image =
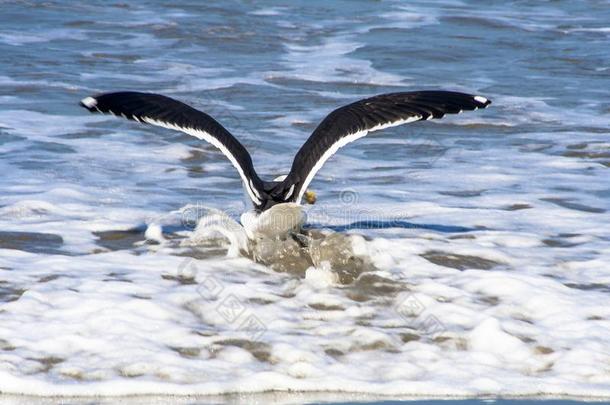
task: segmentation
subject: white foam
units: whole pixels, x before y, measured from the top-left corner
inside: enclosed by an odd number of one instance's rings
[[[310,267],[306,272],[305,278],[307,282],[316,287],[319,288],[331,286],[338,282],[338,277],[336,273],[332,271],[328,262],[322,262],[319,267]]]
[[[266,7],[268,8],[264,8],[253,11],[248,14],[250,14],[258,16],[275,16],[282,15],[284,10],[287,8],[283,7]]]
[[[0,33],[0,42],[13,46],[17,46],[62,40],[82,40],[86,38],[83,33],[68,29],[52,29],[44,31],[39,31],[35,33],[29,33],[21,31],[13,31],[7,30]]]
[[[153,241],[160,243],[164,242],[166,240],[163,236],[161,225],[152,223],[148,225],[144,235],[146,239],[146,240]]]
[[[384,85],[400,85],[405,78],[398,75],[380,71],[374,68],[371,62],[347,56],[362,45],[349,37],[343,36],[327,37],[321,45],[302,45],[290,44],[286,45],[287,51],[284,64],[292,71],[290,73],[280,72],[276,73],[277,76],[286,76],[299,79],[320,82],[326,82],[330,81],[339,82],[353,81],[361,83]]]

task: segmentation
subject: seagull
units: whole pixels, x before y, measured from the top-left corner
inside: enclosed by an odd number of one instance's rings
[[[288,174],[269,181],[262,180],[255,171],[251,157],[247,150],[233,135],[211,116],[182,102],[163,95],[142,92],[122,91],[89,96],[80,101],[80,105],[91,112],[111,114],[141,123],[162,127],[186,133],[211,144],[220,150],[230,161],[240,175],[244,188],[253,205],[254,213],[261,214],[275,206],[288,203],[300,205],[304,197],[307,202],[315,201],[315,194],[308,192],[308,187],[316,174],[328,159],[342,147],[375,131],[417,121],[442,118],[446,114],[453,114],[485,108],[491,104],[490,100],[482,96],[450,91],[420,91],[387,93],[360,100],[336,109],[324,118],[296,154]]]

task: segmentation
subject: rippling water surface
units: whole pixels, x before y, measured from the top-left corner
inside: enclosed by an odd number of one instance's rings
[[[610,395],[610,180],[610,98],[610,9],[606,1],[516,1],[492,4],[478,1],[393,2],[297,2],[287,3],[156,1],[124,2],[0,2],[0,392],[45,395],[210,394],[277,390],[346,392],[391,395]],[[344,148],[326,164],[312,184],[319,201],[308,209],[305,235],[261,243],[239,252],[221,231],[213,237],[195,225],[200,217],[212,222],[220,209],[236,220],[246,208],[238,175],[227,160],[212,147],[183,134],[89,114],[78,106],[79,99],[98,92],[127,89],[156,92],[175,97],[211,114],[232,131],[251,151],[257,171],[269,179],[289,171],[293,155],[326,113],[353,100],[378,93],[424,89],[446,89],[482,94],[494,101],[490,109],[384,130]]]

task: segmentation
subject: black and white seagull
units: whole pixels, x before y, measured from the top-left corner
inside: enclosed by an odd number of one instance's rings
[[[441,118],[446,114],[453,114],[487,107],[492,102],[483,96],[447,91],[421,91],[388,93],[360,100],[334,110],[320,123],[297,153],[288,174],[272,181],[262,180],[255,171],[250,154],[234,136],[211,116],[177,100],[158,94],[126,91],[102,94],[83,98],[79,104],[91,112],[108,113],[142,123],[154,125],[183,132],[210,143],[220,150],[231,162],[238,172],[256,212],[261,213],[279,204],[286,203],[300,204],[311,181],[326,161],[340,148],[372,132],[399,125],[435,118]]]

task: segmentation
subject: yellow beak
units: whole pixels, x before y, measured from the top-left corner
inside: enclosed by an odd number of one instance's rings
[[[304,195],[305,201],[309,204],[314,204],[316,201],[317,197],[315,192],[307,189]]]

